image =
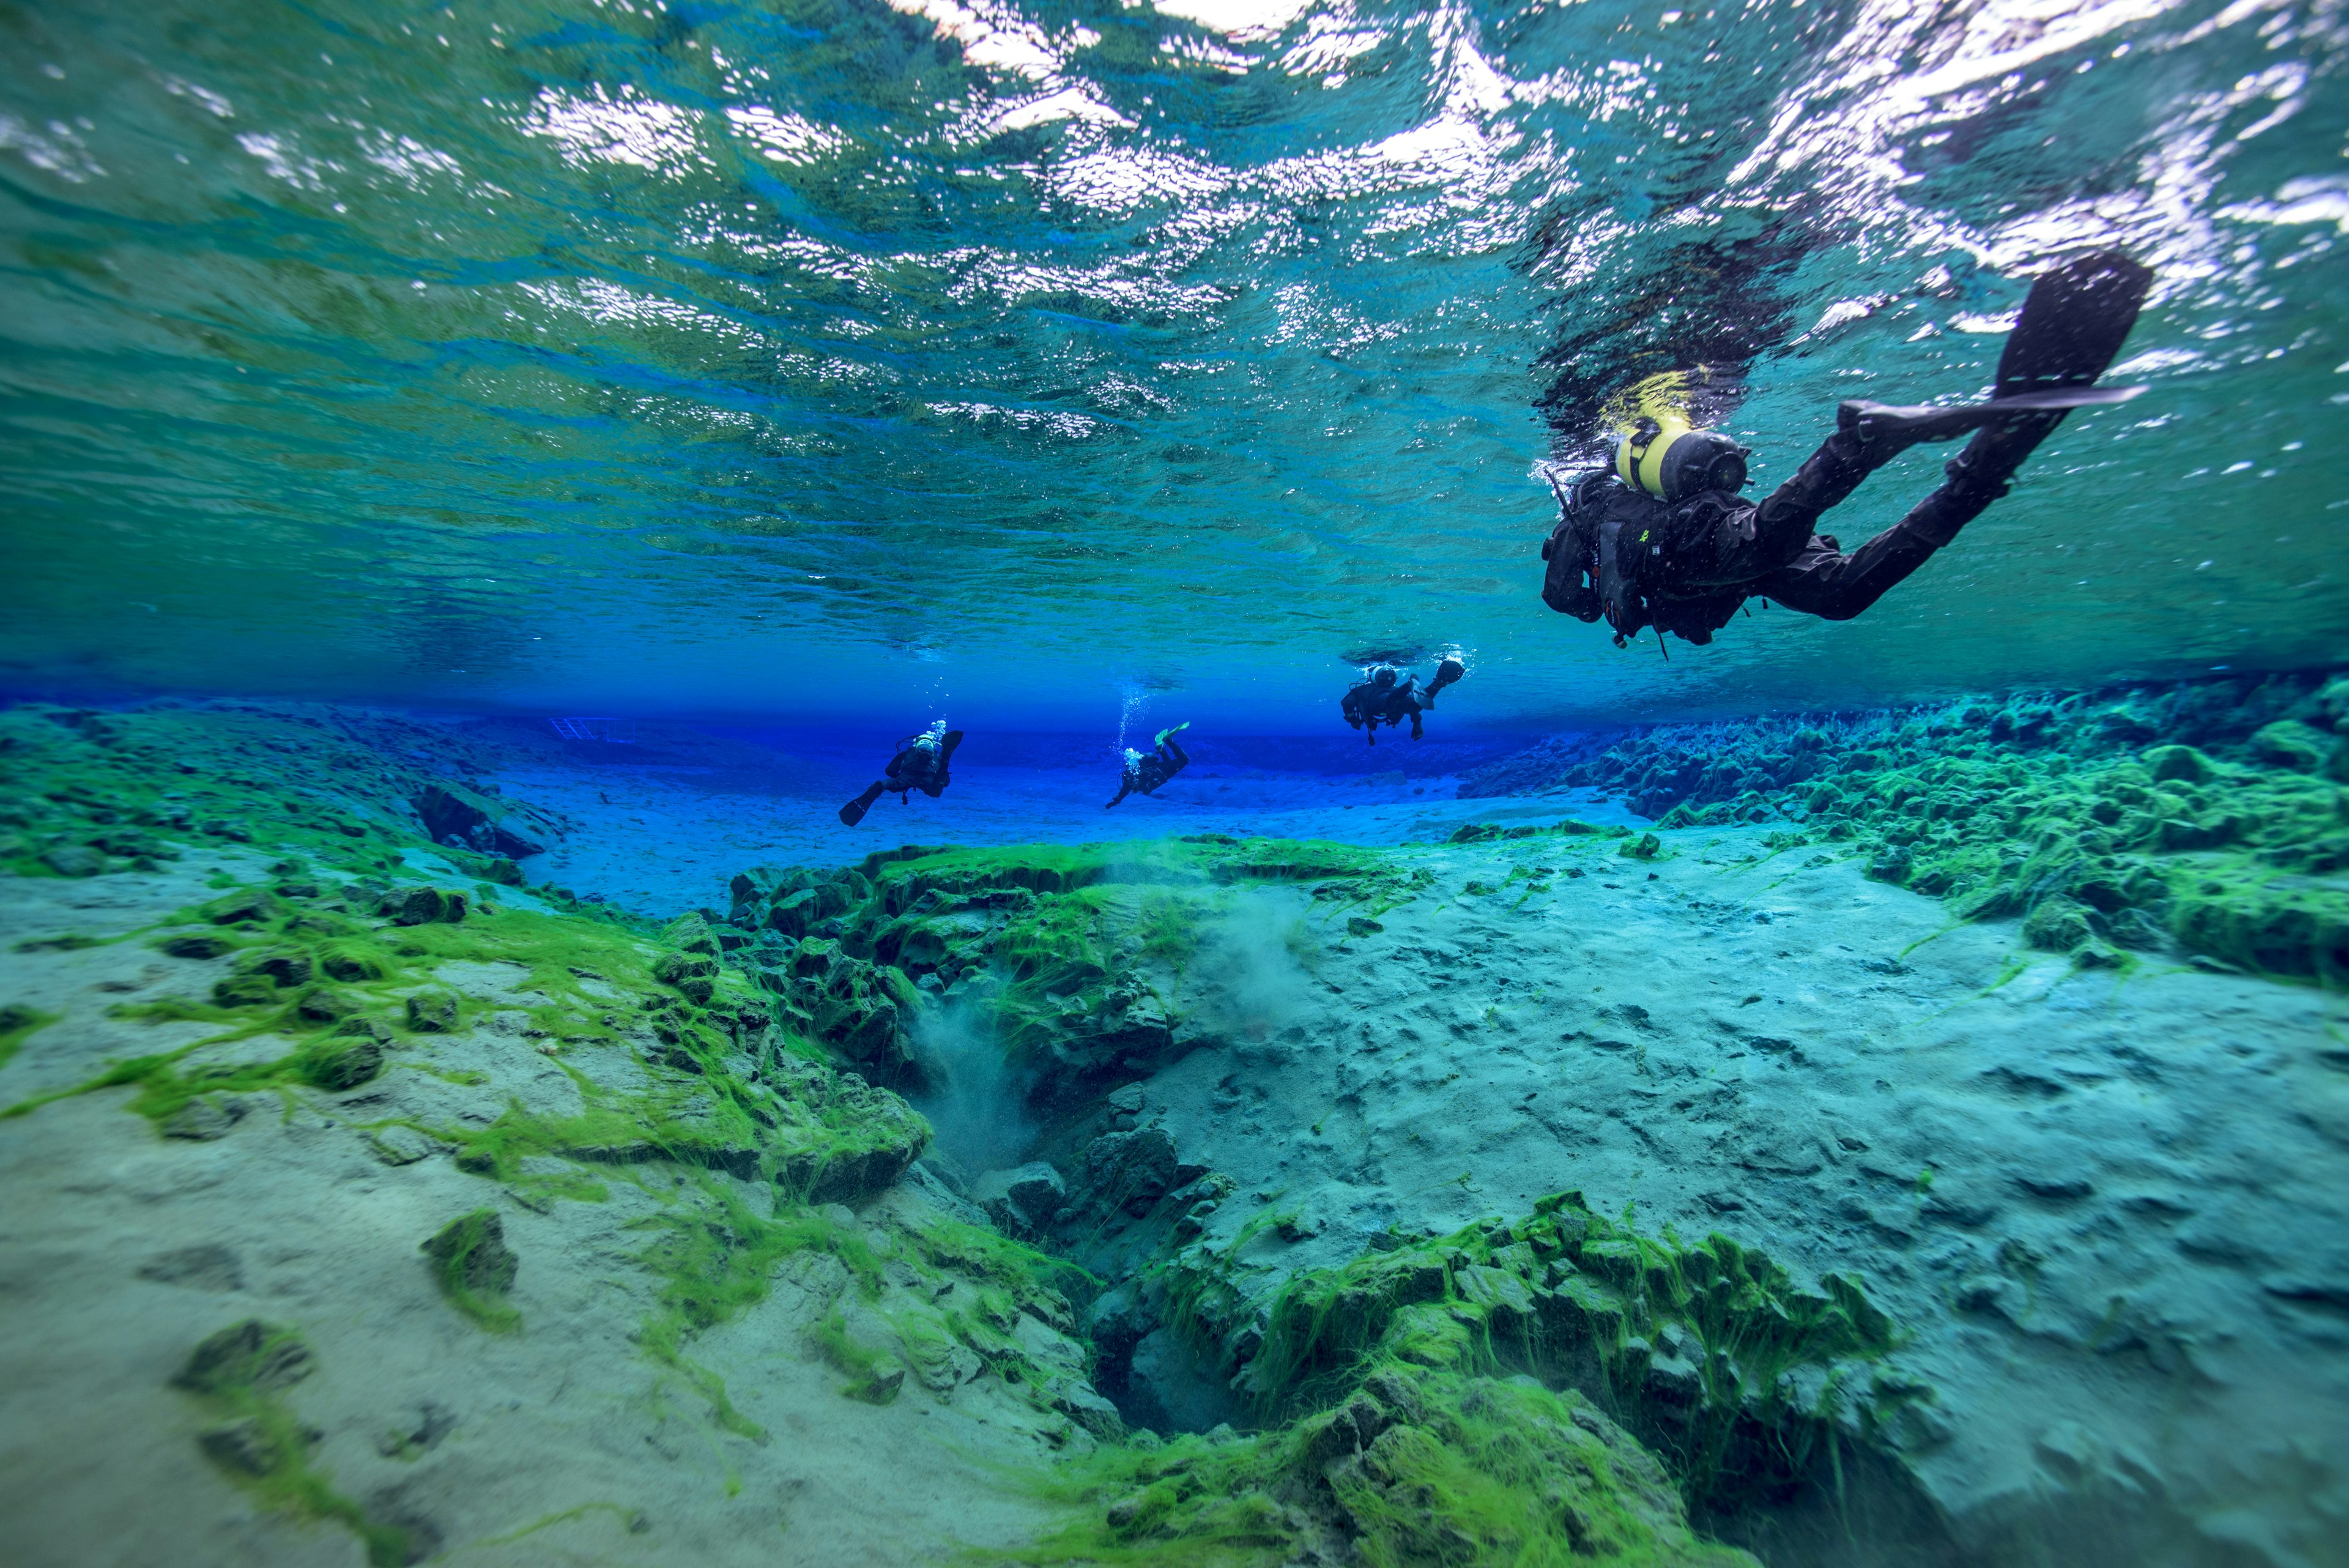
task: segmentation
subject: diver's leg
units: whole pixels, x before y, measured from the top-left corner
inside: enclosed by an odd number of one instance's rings
[[[1978,432],[1965,449],[1946,465],[1946,481],[1896,524],[1849,554],[1837,554],[1815,536],[1792,563],[1754,583],[1753,591],[1797,610],[1838,621],[1858,616],[1957,536],[1961,528],[2007,491],[2016,468],[2064,416],[2059,413],[2026,416]]]
[[[1168,737],[1160,742],[1160,748],[1168,757],[1175,770],[1187,766],[1190,760],[1178,742],[1174,740],[1170,732]]]

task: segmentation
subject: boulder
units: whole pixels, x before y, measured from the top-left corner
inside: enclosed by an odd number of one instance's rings
[[[429,784],[410,801],[436,844],[456,839],[463,846],[519,860],[545,851],[549,833],[511,803],[456,783],[441,782]]]
[[[312,1353],[295,1332],[251,1318],[213,1334],[197,1345],[172,1381],[173,1386],[197,1393],[218,1394],[244,1389],[265,1393],[288,1386],[314,1371]]]
[[[699,912],[690,912],[675,920],[663,929],[659,939],[664,944],[687,954],[705,955],[715,958],[719,949],[708,919]],[[715,972],[713,969],[697,972]]]
[[[443,992],[427,992],[411,995],[406,1001],[407,1025],[412,1032],[432,1033],[452,1032],[459,1026],[460,1006],[456,996]]]
[[[247,974],[267,978],[278,988],[295,988],[307,984],[313,976],[313,963],[308,954],[298,951],[264,954],[247,962],[243,967]]]
[[[83,845],[60,845],[46,851],[39,857],[40,862],[59,876],[78,878],[99,875],[107,869],[108,858],[102,852]]]
[[[2156,782],[2205,783],[2216,775],[2216,766],[2208,756],[2191,746],[2174,744],[2154,747],[2143,754]]]
[[[1145,1215],[1176,1184],[1177,1155],[1171,1137],[1162,1127],[1154,1127],[1111,1132],[1097,1137],[1086,1149],[1084,1175],[1088,1188],[1106,1206],[1121,1208],[1132,1215]]]
[[[1035,1161],[1014,1168],[986,1171],[972,1183],[971,1195],[1000,1229],[1016,1237],[1030,1237],[1041,1231],[1067,1202],[1066,1186],[1059,1172],[1048,1162]]]
[[[242,1100],[233,1096],[211,1096],[191,1100],[161,1122],[160,1130],[165,1137],[192,1141],[214,1141],[227,1135],[246,1112]]]
[[[384,897],[379,911],[391,919],[395,924],[406,927],[437,922],[460,923],[467,914],[467,897],[462,892],[429,888],[394,890]]]
[[[503,1242],[502,1219],[494,1210],[481,1210],[450,1222],[419,1247],[452,1290],[460,1289],[479,1295],[501,1295],[511,1289],[518,1272],[518,1258]]]
[[[383,1046],[370,1035],[337,1035],[313,1044],[304,1054],[302,1075],[316,1087],[333,1092],[345,1091],[371,1081],[380,1074],[383,1062]]]
[[[160,950],[169,956],[190,960],[212,960],[234,950],[234,944],[225,938],[208,932],[172,937],[160,944]]]
[[[2271,722],[2256,731],[2250,739],[2252,751],[2263,763],[2307,774],[2322,770],[2334,743],[2332,736],[2299,721],[2285,720]]]
[[[2096,936],[2087,908],[2066,897],[2043,898],[2024,919],[2022,935],[2029,946],[2049,951],[2068,952]]]

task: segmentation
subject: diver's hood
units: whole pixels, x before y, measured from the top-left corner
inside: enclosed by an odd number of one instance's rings
[[[1721,432],[1694,430],[1676,415],[1662,419],[1644,418],[1619,441],[1615,470],[1623,482],[1659,500],[1674,504],[1706,491],[1735,492],[1746,483],[1749,450]]]

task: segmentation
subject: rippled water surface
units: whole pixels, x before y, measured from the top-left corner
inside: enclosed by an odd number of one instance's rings
[[[7,571],[0,581],[0,657],[17,689],[236,688],[435,702],[858,714],[918,702],[1092,723],[1134,689],[1181,692],[1232,729],[1302,727],[1365,654],[1462,647],[1475,672],[1446,713],[1486,724],[1877,698],[1961,685],[2303,663],[2340,654],[2349,628],[2340,448],[2349,431],[2344,7],[2335,0],[1794,0],[1702,5],[771,0],[764,4],[80,4],[9,9],[0,71]],[[1838,397],[1955,397],[1982,387],[2033,267],[2087,244],[2121,244],[2160,270],[2122,371],[2153,389],[2127,409],[2076,418],[2033,461],[2017,493],[1861,622],[1834,627],[1768,611],[1667,662],[1542,608],[1535,549],[1552,512],[1542,467],[1588,452],[1599,400],[1641,373],[1700,364],[1772,483],[1827,430]],[[1932,449],[1907,457],[1835,518],[1847,540],[1893,517],[1934,479]]]

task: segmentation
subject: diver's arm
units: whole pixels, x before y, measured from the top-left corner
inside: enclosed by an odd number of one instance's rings
[[[1122,777],[1118,793],[1111,801],[1105,804],[1104,810],[1114,807],[1133,792],[1135,784],[1131,774]]]

